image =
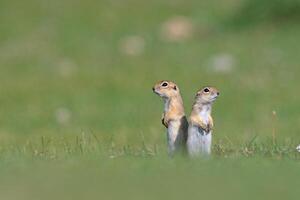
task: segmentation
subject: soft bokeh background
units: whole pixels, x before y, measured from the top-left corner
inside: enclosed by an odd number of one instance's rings
[[[300,37],[300,0],[221,0],[193,1],[169,0],[164,1],[118,0],[85,1],[73,0],[30,0],[24,1],[0,0],[0,150],[1,188],[4,199],[41,199],[41,194],[48,194],[42,198],[53,198],[69,199],[80,198],[79,191],[88,198],[101,199],[101,187],[105,191],[102,198],[117,197],[116,193],[125,198],[126,190],[130,191],[129,199],[187,198],[187,190],[192,198],[214,194],[211,198],[232,199],[227,193],[236,194],[236,199],[251,199],[254,193],[262,199],[279,199],[296,197],[295,187],[299,156],[294,149],[300,141],[299,89]],[[185,159],[169,160],[166,155],[164,127],[160,123],[163,102],[150,90],[154,83],[162,79],[174,80],[180,86],[188,115],[196,91],[204,85],[215,85],[222,93],[214,106],[215,130],[215,154],[221,155],[212,161],[191,162]],[[228,161],[225,157],[239,157]],[[124,189],[120,181],[127,185]],[[50,190],[55,184],[57,189]],[[68,189],[62,189],[66,184]]]

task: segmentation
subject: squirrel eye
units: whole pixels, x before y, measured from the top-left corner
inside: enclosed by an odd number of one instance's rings
[[[165,82],[161,85],[164,87],[168,86],[168,83]]]
[[[204,91],[206,93],[208,93],[210,90],[207,88],[205,88]]]

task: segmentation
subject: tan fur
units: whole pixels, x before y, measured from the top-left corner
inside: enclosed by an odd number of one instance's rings
[[[218,89],[211,87],[206,87],[197,92],[197,93],[190,117],[190,121],[188,131],[188,135],[187,146],[188,152],[191,157],[194,157],[202,155],[210,155],[211,152],[212,138],[213,120],[211,115],[212,105],[213,103],[219,95]]]
[[[170,137],[170,133],[169,132],[174,127],[170,127],[170,126],[174,126],[175,132],[175,137],[173,134],[171,139],[175,143],[182,143],[179,145],[185,145],[187,138],[187,134],[188,122],[185,115],[182,97],[181,96],[180,91],[177,85],[173,82],[164,80],[165,81],[158,81],[153,88],[154,93],[158,94],[164,101],[165,105],[164,111],[162,117],[162,124],[168,129],[168,137]],[[163,86],[163,84],[165,84],[168,86]]]
[[[212,116],[211,115],[210,111],[206,114],[208,114],[208,120],[207,123],[199,113],[204,112],[203,109],[204,106],[210,106],[211,109],[211,104],[212,104],[214,100],[210,99],[213,98],[211,97],[217,95],[217,97],[219,93],[217,89],[213,87],[206,87],[202,89],[198,91],[196,96],[194,105],[193,106],[190,118],[190,124],[197,126],[203,129],[207,132],[210,132],[213,128],[214,125]],[[209,89],[209,92],[207,93],[204,92],[204,89],[207,88]]]
[[[165,126],[168,127],[169,122],[172,120],[179,120],[184,116],[185,116],[183,105],[183,103],[181,97],[182,96],[177,96],[179,97],[172,97],[172,100],[170,102],[169,109],[164,112],[163,117],[163,121]]]
[[[167,109],[163,111],[162,120],[162,124],[166,127],[168,127],[168,125],[171,120],[177,120],[181,119],[185,115],[182,98],[178,87],[174,82],[170,81],[158,81],[153,88],[155,93],[156,93],[161,96],[164,100],[169,100],[169,105]],[[162,87],[161,84],[165,82],[168,83],[168,87]],[[176,90],[174,92],[174,88],[175,86]]]
[[[197,126],[202,128],[203,129],[207,132],[210,132],[213,128],[213,119],[211,115],[209,115],[209,120],[207,124],[204,121],[201,117],[196,114],[197,113],[192,112],[191,116],[190,117],[190,123],[194,125],[198,125]]]

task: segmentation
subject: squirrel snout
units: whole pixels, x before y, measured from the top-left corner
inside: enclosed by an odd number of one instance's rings
[[[152,90],[155,91],[155,89],[156,88],[152,87]]]
[[[220,92],[217,92],[217,96],[221,95],[220,94]]]

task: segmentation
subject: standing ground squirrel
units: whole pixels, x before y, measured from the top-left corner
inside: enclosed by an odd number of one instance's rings
[[[213,87],[205,87],[198,91],[196,95],[191,114],[190,119],[188,131],[188,138],[187,145],[188,151],[190,156],[207,155],[211,153],[212,132],[213,124],[213,120],[211,116],[212,105],[219,95],[219,91]]]
[[[153,92],[160,96],[164,101],[164,112],[162,118],[162,123],[167,129],[167,134],[168,150],[170,155],[173,155],[175,151],[181,149],[185,150],[186,146],[187,134],[188,126],[188,122],[185,115],[184,109],[183,102],[178,86],[173,82],[163,80],[165,81],[158,81],[153,88]]]

